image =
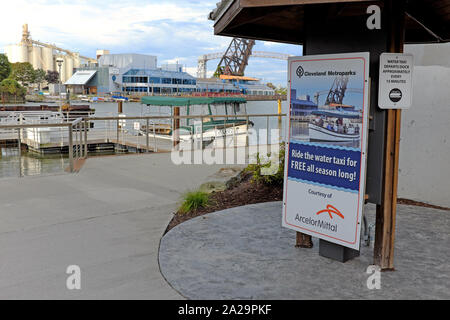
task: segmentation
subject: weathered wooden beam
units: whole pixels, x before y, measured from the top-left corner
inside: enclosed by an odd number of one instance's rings
[[[424,30],[439,42],[444,42],[449,40],[450,36],[450,32],[448,20],[447,16],[447,22],[445,22],[445,16],[440,16],[439,12],[443,13],[441,8],[434,8],[430,3],[426,3],[422,1],[409,1],[405,6],[406,15],[411,19]],[[441,1],[443,2],[447,2],[447,7],[450,1]]]
[[[226,11],[220,18],[220,19],[216,20],[214,26],[214,34],[218,34],[222,32],[225,28],[229,27],[230,24],[237,15],[241,12],[242,8],[240,7],[239,0],[236,0]]]
[[[320,4],[337,3],[344,3],[367,2],[372,2],[369,0],[343,0],[339,1],[333,0],[240,0],[240,5],[242,8],[251,7],[263,7],[292,5]],[[372,0],[373,2],[377,0]]]
[[[374,253],[374,263],[380,266],[382,270],[394,270],[394,250],[396,219],[398,176],[399,153],[401,118],[401,109],[396,110],[390,109],[387,113],[387,118],[385,140],[385,150],[384,169],[383,184],[382,201],[381,205],[377,205],[376,214],[376,223]],[[404,0],[386,0],[385,10],[384,14],[388,16],[389,40],[389,51],[403,53],[405,28],[405,4]]]
[[[179,132],[180,126],[180,117],[179,119],[180,113],[180,107],[174,107],[173,110],[173,117],[174,115],[173,122],[173,130],[172,134],[173,140],[173,147],[176,147],[180,142]]]
[[[226,32],[221,35],[227,35],[233,36],[244,37],[244,34],[246,39],[252,39],[259,40],[274,41],[283,43],[296,44],[300,44],[303,40],[303,33],[299,31],[293,30],[288,30],[280,28],[274,27],[269,27],[257,25],[246,25],[238,28],[232,29],[228,35]]]

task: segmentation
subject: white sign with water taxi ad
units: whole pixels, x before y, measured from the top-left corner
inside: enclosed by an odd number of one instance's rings
[[[369,52],[357,53],[307,56],[289,58],[288,66],[289,96],[290,105],[288,143],[285,161],[285,172],[282,223],[284,227],[354,249],[359,251],[361,223],[364,203],[368,128]]]
[[[380,56],[379,92],[378,101],[379,107],[382,109],[409,109],[412,103],[412,95],[413,87],[412,83],[413,67],[413,55],[409,54],[393,53],[382,53]]]

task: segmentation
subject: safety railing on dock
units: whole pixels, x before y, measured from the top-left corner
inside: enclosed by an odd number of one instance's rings
[[[80,161],[87,157],[87,131],[86,122],[81,117],[73,121],[54,123],[44,121],[44,123],[0,124],[0,140],[12,142],[15,140],[18,148],[19,164],[19,176],[22,176],[21,160],[22,154],[22,147],[24,146],[28,149],[35,152],[42,152],[49,149],[53,152],[63,153],[67,152],[69,156],[69,165],[68,170],[72,172],[76,171]],[[15,137],[11,134],[15,133]]]
[[[49,121],[36,121],[36,123],[0,123],[0,141],[9,143],[18,147],[19,163],[22,156],[22,150],[39,154],[44,157],[50,154],[67,154],[67,172],[77,172],[84,160],[90,155],[128,153],[171,152],[182,145],[198,149],[200,141],[200,148],[208,147],[229,149],[243,146],[268,145],[278,144],[282,140],[287,123],[286,114],[276,113],[275,114],[213,115],[180,115],[118,116],[78,118],[72,121],[63,120],[59,122]],[[19,168],[21,177],[23,170]]]
[[[264,134],[258,137],[258,144],[272,144],[274,140],[270,131],[274,129],[277,133],[277,142],[283,138],[286,114],[277,113],[272,114],[224,115],[217,115],[141,116],[123,116],[91,117],[84,119],[87,129],[88,141],[93,144],[103,142],[116,144],[116,152],[121,150],[118,146],[131,149],[135,152],[148,152],[171,151],[176,144],[188,140],[198,140],[203,141],[207,139],[206,135],[210,135],[211,140],[216,142],[219,138],[228,143],[224,143],[224,147],[235,147],[238,140],[245,136],[247,146],[252,141],[248,141],[249,129],[266,130]],[[94,151],[93,146],[88,152]],[[173,134],[178,129],[178,134]],[[187,127],[192,128],[187,131]],[[167,131],[165,135],[161,133]]]

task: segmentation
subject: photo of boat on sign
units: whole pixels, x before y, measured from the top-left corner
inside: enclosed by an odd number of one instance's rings
[[[360,148],[363,116],[362,108],[364,96],[364,90],[361,79],[363,75],[358,73],[356,69],[346,71],[326,70],[322,68],[317,70],[294,64],[296,69],[292,74],[296,76],[291,78],[290,99],[290,111],[291,130],[290,135],[291,139],[300,141],[331,144],[355,148]]]

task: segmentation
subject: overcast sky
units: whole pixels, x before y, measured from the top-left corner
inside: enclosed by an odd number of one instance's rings
[[[95,57],[96,49],[108,49],[113,53],[136,53],[157,55],[159,64],[177,61],[186,66],[188,72],[196,76],[197,58],[202,54],[225,51],[232,38],[213,36],[213,21],[207,20],[207,14],[214,8],[219,0],[123,0],[119,1],[83,0],[15,0],[2,3],[3,16],[0,20],[0,52],[4,51],[4,45],[20,42],[22,25],[27,22],[33,39],[55,44],[70,50],[77,51],[86,56]],[[283,61],[255,58],[251,58],[245,75],[261,78],[266,82],[286,85],[287,62]],[[254,50],[287,53],[297,55],[302,52],[300,46],[258,41]],[[219,61],[214,59],[208,63],[208,70],[213,71]]]

